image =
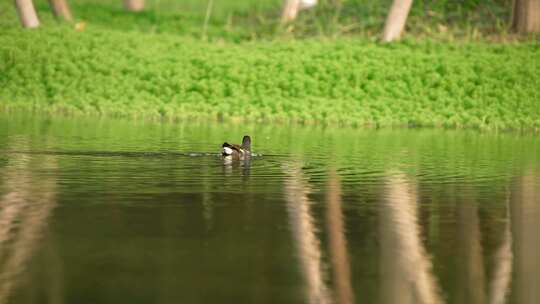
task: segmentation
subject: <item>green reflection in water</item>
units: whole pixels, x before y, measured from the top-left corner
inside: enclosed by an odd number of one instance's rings
[[[434,130],[372,130],[309,128],[283,126],[175,124],[7,115],[0,115],[0,303],[180,303],[394,303],[398,298],[401,303],[536,303],[539,297],[536,284],[540,279],[538,230],[540,226],[540,138],[530,135]],[[253,138],[253,150],[260,155],[244,162],[225,162],[218,154],[222,141],[237,142],[247,133]]]

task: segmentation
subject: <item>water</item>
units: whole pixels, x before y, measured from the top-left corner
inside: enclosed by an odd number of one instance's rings
[[[472,131],[416,130],[343,130],[301,127],[210,124],[177,124],[89,119],[50,118],[0,114],[0,303],[540,303],[540,137],[533,135],[481,133]],[[244,134],[251,135],[257,156],[248,161],[229,162],[218,156],[221,142],[239,142]]]

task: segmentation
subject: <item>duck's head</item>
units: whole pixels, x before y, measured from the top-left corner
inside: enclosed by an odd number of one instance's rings
[[[226,142],[222,144],[222,155],[225,156],[229,156],[241,158],[243,157],[250,156],[251,145],[251,141],[250,137],[246,135],[246,136],[243,137],[242,144],[240,145],[234,144],[230,144]]]

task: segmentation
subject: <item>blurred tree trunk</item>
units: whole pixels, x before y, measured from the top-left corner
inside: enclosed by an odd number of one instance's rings
[[[32,0],[15,0],[16,7],[23,27],[30,28],[34,28],[39,26],[39,22]]]
[[[68,21],[72,21],[72,15],[67,2],[66,0],[49,0],[49,4],[54,14],[57,18],[61,18],[66,20]]]
[[[300,10],[305,10],[314,8],[317,4],[319,0],[285,0],[284,3],[282,14],[281,22],[284,23],[295,20]],[[334,0],[336,5],[340,5],[340,0]]]
[[[321,242],[319,236],[312,208],[313,204],[309,197],[311,190],[307,181],[302,173],[300,162],[299,164],[283,164],[283,171],[286,175],[285,180],[285,199],[287,203],[287,212],[289,219],[290,230],[293,234],[294,241],[297,251],[297,256],[299,260],[299,268],[303,277],[305,286],[304,291],[307,298],[305,302],[310,303],[326,304],[330,302],[325,269],[327,269],[323,257],[323,253],[320,246]]]
[[[510,196],[510,210],[511,230],[513,242],[514,264],[513,280],[511,289],[515,303],[532,304],[536,304],[540,298],[540,290],[537,283],[540,282],[540,264],[537,259],[540,255],[540,236],[538,232],[540,229],[540,186],[540,177],[535,169],[531,168],[524,173],[524,175],[516,178],[512,185]]]
[[[402,32],[406,22],[407,17],[411,7],[413,0],[394,0],[389,12],[386,22],[382,38],[384,42],[389,42],[395,40],[399,38]]]
[[[422,227],[419,221],[419,199],[416,185],[414,181],[409,179],[404,173],[397,171],[388,171],[384,183],[384,198],[379,204],[379,244],[381,252],[379,260],[380,282],[380,297],[378,303],[423,304],[439,304],[444,303],[439,292],[440,289],[433,271],[433,265],[424,245]]]
[[[284,23],[291,21],[295,19],[296,19],[300,6],[300,0],[285,0],[281,18],[281,22]]]
[[[487,303],[485,290],[486,282],[486,274],[482,243],[481,223],[478,205],[474,198],[475,194],[474,190],[465,187],[461,188],[454,188],[458,198],[455,209],[457,232],[457,242],[455,250],[456,258],[461,262],[456,265],[457,274],[456,277],[456,291],[455,296],[457,300],[456,303]]]
[[[144,0],[124,0],[124,6],[126,10],[135,12],[142,11],[144,8]]]
[[[512,26],[516,31],[521,33],[540,32],[540,0],[514,0],[512,22]]]
[[[336,303],[345,304],[355,303],[353,290],[351,284],[350,264],[347,249],[347,241],[345,233],[345,222],[342,209],[341,190],[341,183],[335,169],[331,169],[329,173],[326,199],[327,203],[327,229],[329,237],[329,248],[333,272],[334,290],[334,294],[337,300]]]

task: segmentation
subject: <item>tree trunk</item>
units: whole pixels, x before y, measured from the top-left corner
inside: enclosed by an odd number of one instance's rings
[[[23,27],[28,28],[35,28],[39,26],[39,22],[32,0],[15,0],[16,7]]]
[[[540,32],[540,0],[514,0],[512,21],[512,25],[514,29],[518,32],[523,33]]]
[[[124,6],[126,10],[134,12],[142,11],[144,8],[144,0],[124,0]]]
[[[49,0],[49,4],[54,14],[57,18],[61,18],[68,21],[72,21],[73,20],[72,15],[67,2],[66,0]]]
[[[389,42],[397,39],[400,37],[406,22],[407,17],[411,7],[413,0],[394,0],[391,8],[388,15],[385,26],[382,38],[384,42]]]
[[[281,18],[281,22],[284,23],[291,21],[295,19],[296,19],[300,6],[300,0],[285,0]]]

